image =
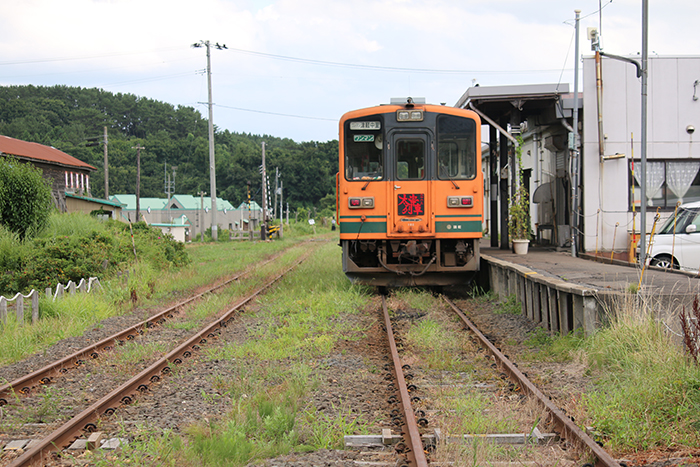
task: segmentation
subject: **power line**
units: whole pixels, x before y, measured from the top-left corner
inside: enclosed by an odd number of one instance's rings
[[[134,55],[144,54],[156,52],[178,50],[182,49],[182,47],[171,47],[167,48],[164,48],[148,50],[144,50],[133,52],[115,52],[111,53],[71,57],[49,58],[23,60],[0,62],[0,66],[25,64],[55,62],[92,59],[95,58],[99,58],[119,56]]]
[[[280,60],[312,64],[322,66],[326,66],[372,70],[395,72],[432,73],[455,74],[508,74],[529,73],[552,72],[558,72],[558,69],[533,70],[471,70],[437,69],[413,68],[379,66],[355,64],[308,59],[296,57],[273,54],[234,48],[227,48],[230,50],[246,54],[265,57]]]
[[[314,117],[297,115],[280,113],[272,112],[250,109],[221,105],[215,105],[218,107],[247,112],[259,113],[264,114],[279,116],[297,118],[316,120],[329,121],[337,122],[338,119],[334,119],[318,117]]]

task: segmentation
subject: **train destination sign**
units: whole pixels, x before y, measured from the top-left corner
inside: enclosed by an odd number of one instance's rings
[[[381,130],[381,121],[354,121],[350,123],[350,130]]]

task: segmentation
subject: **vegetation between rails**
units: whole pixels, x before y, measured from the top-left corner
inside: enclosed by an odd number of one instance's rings
[[[203,358],[217,362],[221,372],[210,376],[216,394],[202,394],[203,399],[225,397],[232,401],[228,411],[220,416],[209,416],[177,433],[145,427],[124,434],[130,441],[117,458],[101,452],[92,453],[91,465],[202,465],[242,465],[295,451],[299,452],[323,449],[342,449],[344,434],[367,433],[366,425],[369,421],[349,407],[326,413],[315,410],[311,396],[320,383],[318,372],[320,363],[336,349],[338,341],[351,341],[365,338],[366,329],[346,323],[342,316],[357,314],[370,298],[368,289],[351,285],[341,272],[337,245],[330,242],[319,246],[309,259],[300,265],[257,302],[256,311],[237,318],[237,326],[247,325],[247,337],[244,342],[224,343],[220,346],[203,349]]]
[[[0,364],[5,365],[47,348],[61,339],[82,334],[86,329],[109,317],[129,312],[136,306],[145,306],[191,292],[202,286],[229,276],[259,262],[264,258],[296,243],[307,231],[306,225],[287,227],[285,239],[268,243],[243,241],[214,244],[194,244],[186,247],[144,224],[134,224],[134,239],[138,260],[134,259],[132,242],[128,224],[104,223],[85,215],[53,215],[49,221],[49,226],[38,238],[20,241],[16,236],[0,230],[0,281],[12,282],[18,277],[36,277],[35,287],[42,291],[44,285],[55,288],[57,282],[78,281],[93,275],[101,278],[103,293],[67,295],[55,302],[40,293],[40,320],[35,324],[19,323],[11,312],[0,334]],[[46,278],[31,275],[28,271],[42,271]],[[319,235],[329,230],[319,227]],[[14,276],[11,280],[4,276]]]
[[[316,358],[330,353],[339,339],[362,339],[364,329],[339,326],[338,315],[357,312],[370,298],[368,289],[351,285],[342,274],[337,246],[328,243],[292,276],[259,301],[261,326],[249,329],[250,342],[238,347],[226,347],[209,353],[211,359],[244,362],[232,376],[211,375],[220,391],[234,401],[224,418],[201,421],[181,434],[145,427],[129,435],[131,442],[117,458],[96,452],[93,465],[238,465],[290,452],[342,447],[342,434],[363,432],[369,421],[349,410],[332,417],[309,409],[308,398],[319,385],[312,362]],[[551,336],[541,330],[532,333],[526,344],[534,351],[526,358],[548,362],[577,360],[584,363],[595,384],[578,402],[577,424],[594,427],[597,439],[613,452],[622,453],[646,449],[697,449],[700,445],[698,431],[700,417],[700,370],[653,316],[647,302],[620,303],[606,327],[587,339],[577,336]],[[0,336],[0,354],[5,364],[46,347],[57,340],[80,333],[106,317],[131,310],[130,291],[136,289],[140,306],[193,289],[257,262],[269,254],[291,245],[295,239],[267,243],[248,242],[192,245],[186,249],[192,263],[160,273],[142,262],[127,279],[106,280],[104,295],[79,295],[49,306],[46,318],[34,326],[20,326],[10,320]],[[433,372],[473,374],[474,369],[461,358],[447,357],[471,345],[454,330],[450,322],[431,311],[439,305],[434,297],[424,292],[399,291],[396,299],[425,315],[409,332],[408,342],[417,347],[424,366]],[[515,427],[477,418],[485,411],[485,401],[459,399],[460,391],[446,386],[444,411],[457,413],[472,425],[452,427],[457,431],[514,431]],[[499,305],[491,295],[476,299],[508,313],[518,313],[512,299]],[[36,419],[55,408],[48,396],[45,404],[27,417]],[[203,304],[199,318],[210,313]]]

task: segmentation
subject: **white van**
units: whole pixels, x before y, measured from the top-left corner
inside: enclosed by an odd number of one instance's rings
[[[651,244],[648,250],[647,260],[649,264],[660,267],[696,271],[700,268],[700,202],[694,202],[679,206],[675,216],[672,214],[657,231],[651,240]],[[649,234],[646,241],[649,242]]]

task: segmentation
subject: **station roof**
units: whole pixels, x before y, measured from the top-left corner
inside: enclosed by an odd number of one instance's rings
[[[505,86],[476,86],[468,88],[454,106],[461,108],[469,108],[470,104],[477,108],[492,118],[496,119],[509,114],[514,109],[519,109],[523,116],[540,112],[544,109],[552,107],[553,101],[560,101],[566,98],[573,100],[573,93],[570,92],[568,83],[556,83],[552,84],[513,85]]]
[[[90,171],[97,171],[95,167],[83,162],[78,159],[55,148],[37,143],[23,141],[18,139],[0,135],[0,155],[12,155],[25,160],[40,161],[70,168],[77,168]]]

